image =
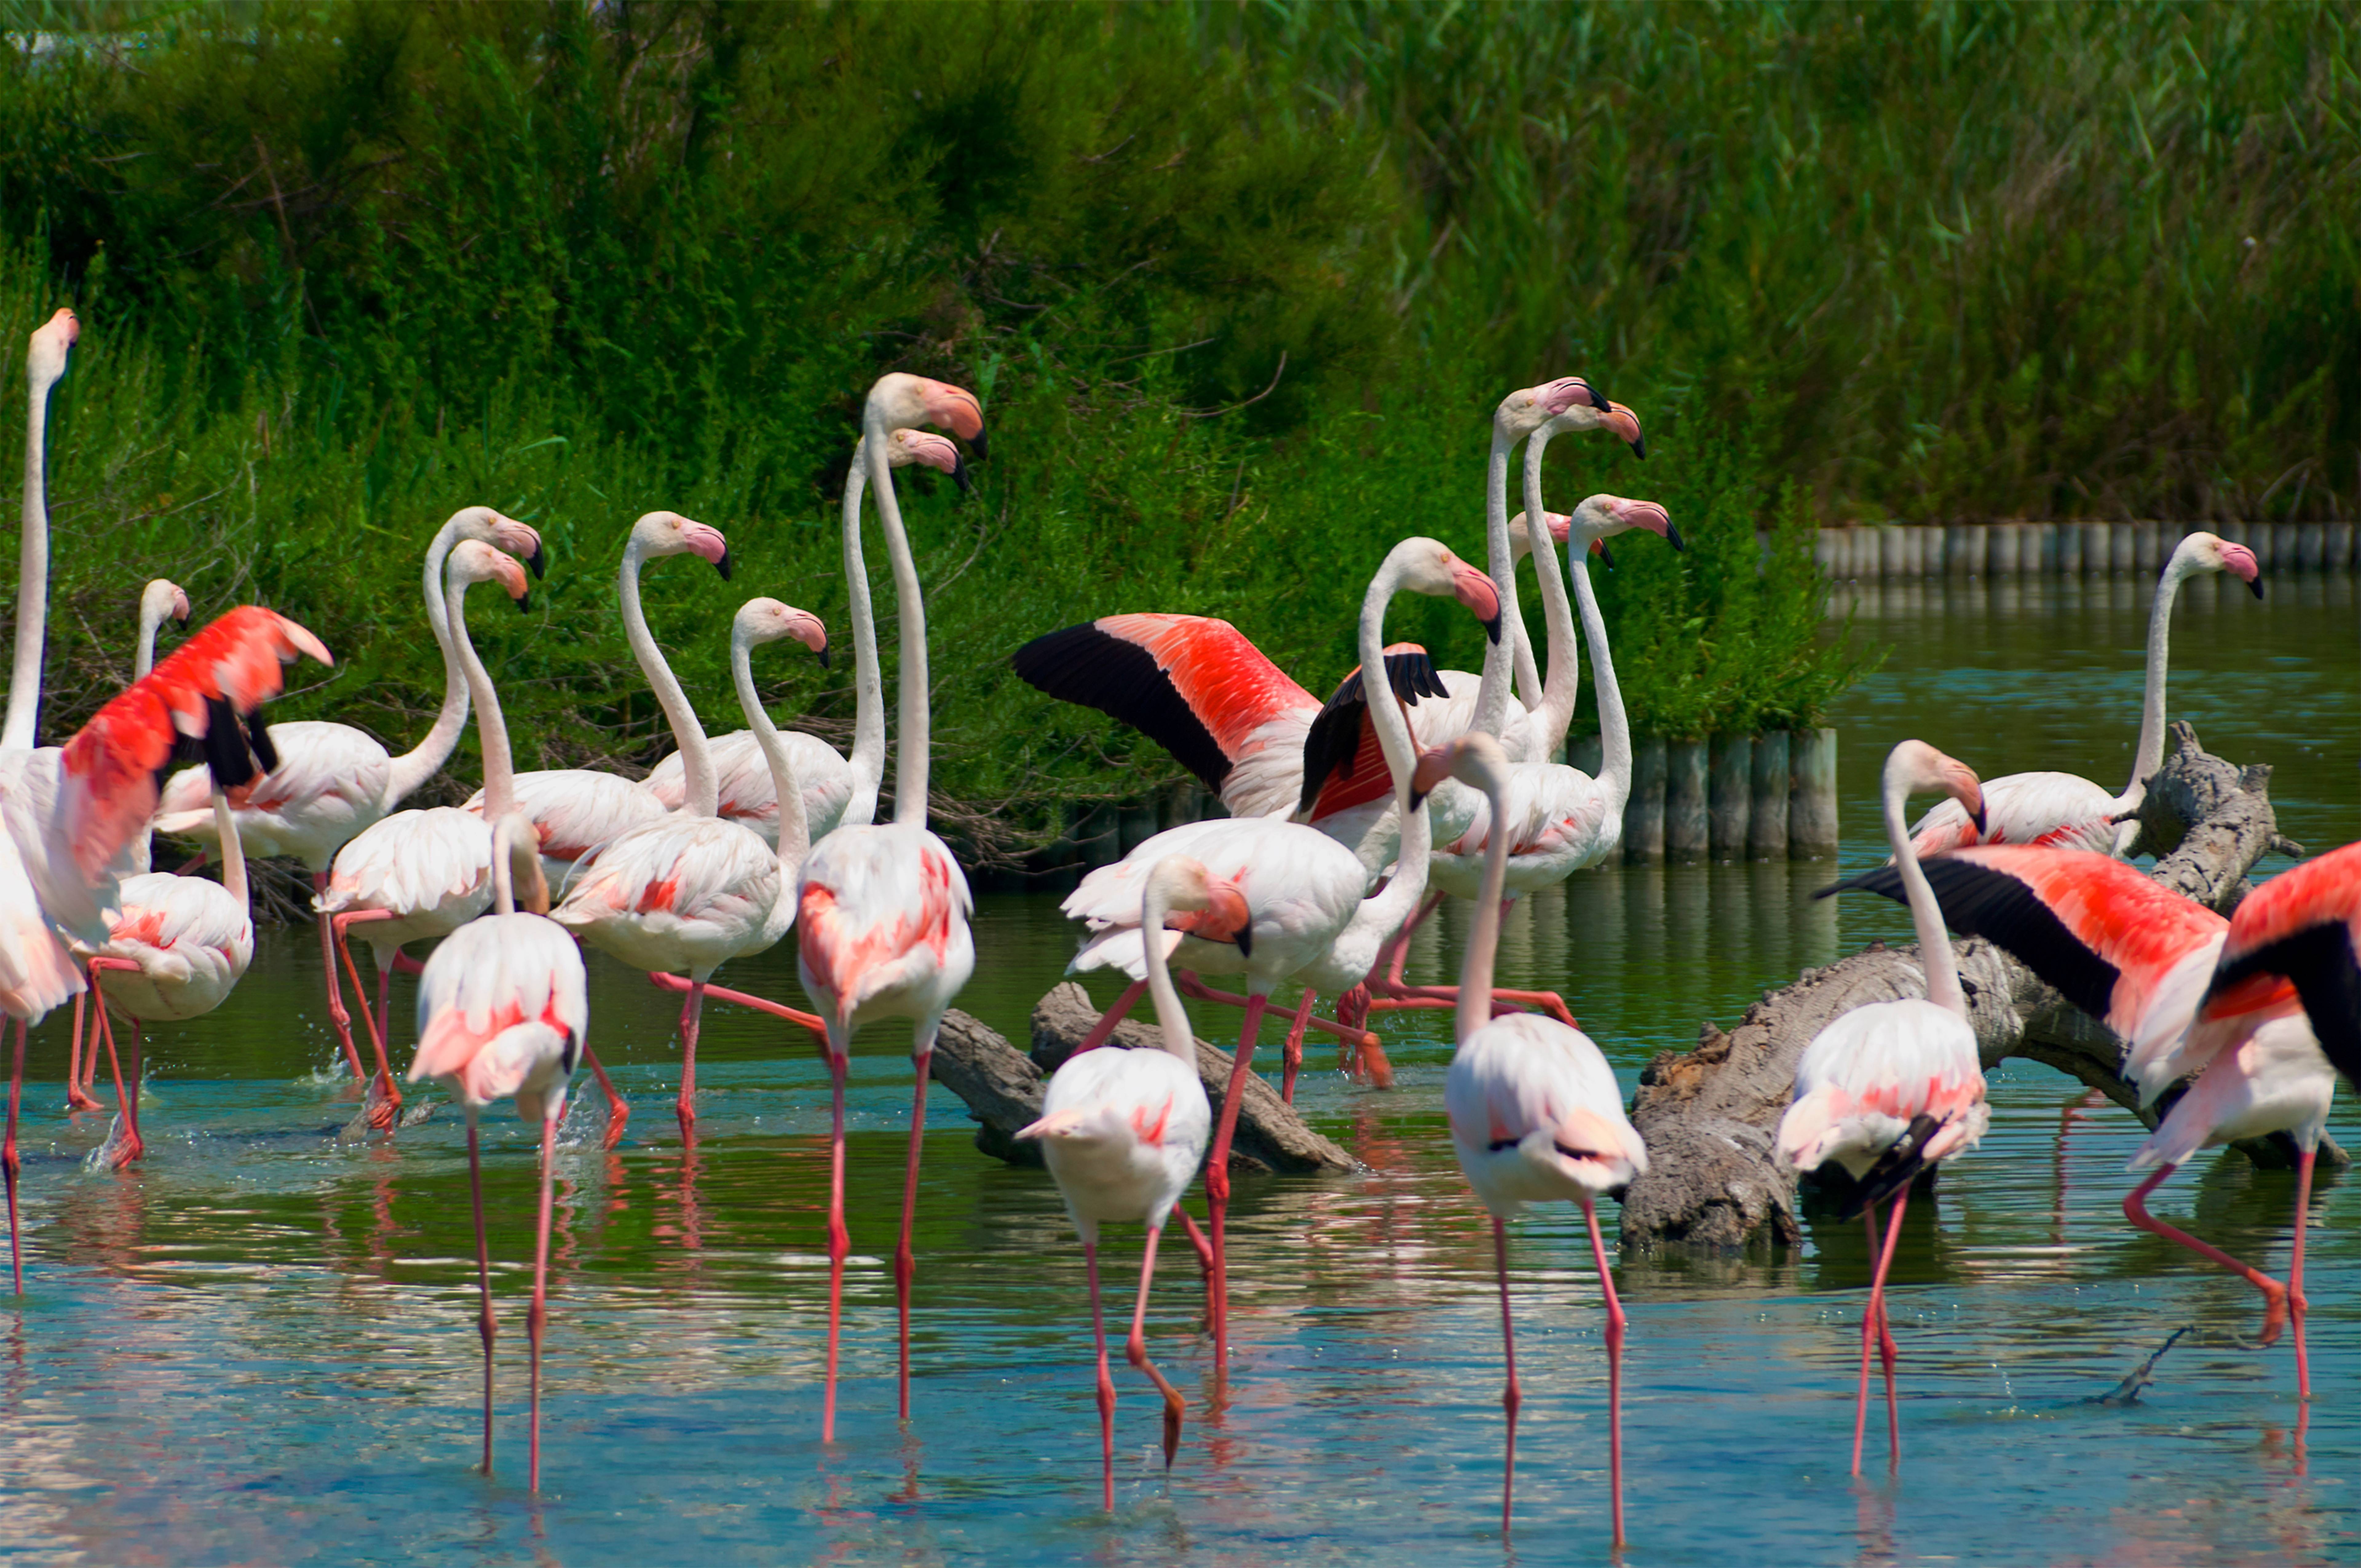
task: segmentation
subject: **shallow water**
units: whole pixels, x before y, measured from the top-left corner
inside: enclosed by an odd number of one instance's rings
[[[337,1135],[355,1107],[334,1076],[307,940],[277,931],[229,1007],[150,1038],[149,1158],[133,1174],[86,1169],[107,1118],[58,1113],[64,1018],[36,1034],[26,1120],[28,1298],[0,1323],[0,1401],[12,1437],[0,1475],[0,1543],[22,1563],[685,1562],[1497,1563],[1499,1352],[1487,1234],[1449,1155],[1439,1096],[1448,1055],[1444,1014],[1388,1029],[1400,1087],[1378,1094],[1313,1069],[1300,1098],[1370,1168],[1351,1179],[1242,1182],[1235,1212],[1233,1398],[1210,1419],[1197,1287],[1180,1248],[1155,1293],[1151,1348],[1192,1401],[1178,1468],[1162,1476],[1147,1385],[1118,1365],[1118,1512],[1100,1514],[1082,1264],[1049,1180],[977,1155],[958,1101],[934,1093],[921,1198],[913,1424],[894,1422],[892,1245],[910,1073],[898,1039],[875,1030],[854,1067],[847,1369],[838,1443],[817,1442],[825,1295],[826,1076],[801,1041],[745,1014],[711,1011],[700,1052],[701,1138],[687,1157],[671,1120],[673,999],[594,959],[593,1039],[635,1101],[631,1136],[601,1154],[597,1107],[577,1110],[560,1161],[543,1495],[522,1492],[524,1337],[533,1156],[515,1121],[488,1123],[487,1192],[502,1313],[500,1479],[477,1476],[471,1245],[461,1125],[447,1109],[388,1143]],[[2318,1192],[2309,1253],[2316,1409],[2300,1426],[2290,1350],[2244,1347],[2258,1319],[2250,1290],[2122,1223],[2135,1124],[2046,1069],[2014,1063],[1994,1076],[1992,1135],[1907,1221],[1895,1268],[1905,1464],[1889,1480],[1873,1422],[1868,1485],[1845,1475],[1866,1248],[1854,1227],[1821,1225],[1795,1255],[1619,1262],[1631,1327],[1624,1368],[1631,1563],[2330,1562],[2360,1556],[2361,1236],[2345,1181]],[[2121,773],[2136,721],[2143,615],[2129,584],[1882,587],[1858,611],[1896,654],[1840,711],[1847,862],[1879,856],[1869,790],[1884,747],[1915,731],[1993,773],[2030,765]],[[1559,984],[1626,1077],[1795,972],[1907,927],[1891,905],[1806,899],[1831,866],[1608,868],[1519,909],[1504,938],[1504,982]],[[2279,581],[2267,604],[2201,593],[2180,619],[2174,709],[2226,757],[2273,762],[2283,829],[2316,850],[2361,836],[2361,672],[2350,577]],[[1576,1213],[1541,1212],[1512,1232],[1522,1377],[1517,1557],[1548,1563],[1605,1557],[1604,1358],[1596,1281]],[[2183,1171],[2156,1208],[2276,1271],[2286,1264],[2293,1181],[2226,1157]],[[1051,900],[1000,896],[978,910],[979,973],[962,1003],[1015,1036],[1069,948]],[[2181,1324],[2193,1324],[2136,1407],[2091,1405]],[[1452,914],[1418,939],[1412,973],[1440,979],[1462,928]],[[792,957],[778,953],[724,978],[795,1000]],[[1111,1246],[1110,1293],[1127,1302],[1137,1244]]]

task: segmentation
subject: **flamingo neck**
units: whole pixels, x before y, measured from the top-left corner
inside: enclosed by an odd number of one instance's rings
[[[1512,638],[1522,622],[1516,598],[1516,579],[1507,528],[1507,487],[1509,453],[1516,439],[1501,430],[1496,420],[1488,466],[1486,513],[1488,565],[1500,603],[1501,639],[1488,645],[1472,728],[1499,738],[1507,719],[1514,658]]]
[[[1172,981],[1162,935],[1170,903],[1159,878],[1151,873],[1143,901],[1142,926],[1143,947],[1148,985],[1162,1038],[1163,1048],[1194,1071],[1197,1058],[1193,1036],[1181,1002]]]
[[[1554,420],[1527,438],[1524,464],[1524,499],[1528,538],[1544,613],[1547,640],[1547,673],[1536,687],[1529,675],[1521,676],[1540,698],[1532,707],[1537,732],[1532,761],[1552,761],[1565,740],[1578,697],[1579,674],[1574,613],[1548,530],[1542,489],[1543,460],[1548,441],[1558,432]],[[1529,645],[1520,640],[1527,663],[1531,659]]]
[[[646,621],[641,601],[640,571],[645,554],[636,536],[626,545],[619,573],[619,598],[629,644],[667,720],[685,766],[685,814],[713,817],[719,815],[718,779],[707,739],[692,707],[654,641]]]
[[[513,760],[503,716],[489,674],[473,647],[464,621],[463,602],[467,583],[462,580],[451,583],[447,599],[449,630],[454,649],[473,696],[481,746],[484,775],[482,816],[487,824],[496,824],[514,808]]]
[[[446,521],[433,538],[426,552],[423,573],[423,591],[429,624],[443,660],[445,691],[433,725],[415,747],[390,761],[387,803],[389,808],[408,796],[443,768],[456,750],[468,714],[469,696],[467,679],[454,653],[443,590],[445,564],[450,552],[460,537],[456,520]]]
[[[930,759],[928,648],[922,592],[906,534],[885,454],[888,431],[881,410],[873,402],[864,410],[864,443],[867,461],[895,582],[900,641],[895,822],[923,828],[927,824],[928,774]]]
[[[222,886],[250,918],[251,910],[248,873],[240,837],[236,828],[234,817],[225,795],[220,788],[211,791],[211,804],[222,857]],[[146,833],[140,834],[142,859],[146,858]]]
[[[1484,872],[1463,964],[1455,1023],[1455,1039],[1462,1045],[1490,1020],[1496,951],[1499,934],[1510,834],[1496,830],[1488,835]],[[1481,785],[1494,824],[1506,822],[1504,782],[1498,769],[1486,769]]]
[[[1570,533],[1567,548],[1568,565],[1580,611],[1584,636],[1591,659],[1596,699],[1599,711],[1602,751],[1600,779],[1611,799],[1610,819],[1620,821],[1621,811],[1629,797],[1632,773],[1632,750],[1627,713],[1612,664],[1606,627],[1591,585],[1587,562],[1589,535],[1578,528]]]
[[[2132,778],[2115,804],[2119,812],[2136,809],[2144,802],[2147,782],[2161,765],[2164,741],[2170,617],[2182,582],[2196,569],[2189,543],[2184,541],[2169,561],[2161,576],[2151,611],[2147,633],[2141,727],[2136,748]]]
[[[509,834],[507,830],[508,817],[492,818],[493,845],[490,867],[492,885],[492,915],[506,916],[515,913],[516,904]]]
[[[5,717],[0,722],[0,752],[31,750],[34,744],[43,664],[48,570],[49,533],[45,499],[44,448],[49,385],[28,378],[29,390],[14,660]]]
[[[882,678],[870,583],[866,572],[861,521],[862,499],[867,485],[868,438],[865,433],[858,444],[846,479],[843,503],[842,555],[853,641],[856,707],[855,732],[850,760],[853,788],[840,821],[842,826],[865,826],[874,823],[884,768],[885,743],[885,722]]]
[[[777,859],[782,889],[779,912],[783,916],[777,936],[783,936],[795,906],[795,890],[810,845],[808,819],[800,787],[787,751],[755,687],[751,663],[752,641],[746,630],[733,627],[730,653],[733,680],[742,711],[768,766],[779,809]]]
[[[169,612],[168,608],[162,605],[152,606],[143,603],[138,626],[134,668],[135,681],[145,677],[153,669],[155,647],[161,624]]]
[[[1926,977],[1928,1001],[1965,1020],[1967,1009],[1954,951],[1937,901],[1915,851],[1905,821],[1908,780],[1889,776],[1883,781],[1883,817],[1911,914]]]
[[[1373,726],[1392,780],[1401,834],[1396,874],[1356,909],[1352,926],[1375,931],[1380,943],[1399,930],[1424,896],[1432,853],[1432,824],[1428,803],[1411,804],[1411,774],[1415,762],[1415,744],[1400,704],[1386,676],[1383,652],[1383,628],[1386,610],[1400,588],[1401,569],[1389,555],[1366,594],[1357,631],[1364,689]]]

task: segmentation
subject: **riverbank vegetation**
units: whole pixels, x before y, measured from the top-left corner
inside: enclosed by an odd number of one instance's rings
[[[1477,553],[1487,410],[1508,387],[1581,372],[1647,419],[1650,462],[1588,437],[1553,448],[1553,505],[1599,488],[1664,500],[1697,547],[1685,558],[1635,539],[1600,581],[1635,724],[1676,735],[1810,722],[1863,654],[1827,630],[1806,535],[1820,521],[2038,516],[2350,516],[2361,502],[2361,373],[2354,21],[2337,7],[1080,5],[0,5],[16,48],[0,52],[0,338],[13,345],[58,302],[82,311],[86,331],[52,415],[52,733],[128,671],[129,609],[148,574],[181,580],[201,608],[259,598],[315,627],[344,663],[286,706],[414,735],[440,686],[416,601],[416,550],[455,506],[488,500],[544,530],[554,565],[529,620],[477,618],[526,762],[648,762],[668,748],[615,626],[610,573],[629,517],[663,504],[723,527],[742,569],[732,586],[674,562],[650,574],[651,619],[711,724],[734,729],[722,634],[739,596],[774,592],[844,628],[834,507],[867,381],[897,366],[960,381],[984,397],[994,439],[973,498],[904,476],[935,641],[938,787],[954,828],[982,855],[1040,842],[1082,802],[1140,795],[1178,776],[1160,751],[1017,684],[1005,654],[1038,631],[1121,609],[1227,616],[1318,694],[1345,670],[1365,572],[1393,537],[1422,531]],[[784,661],[763,675],[816,732],[849,730],[850,677]],[[1393,630],[1472,669],[1477,635],[1446,607],[1418,605]]]

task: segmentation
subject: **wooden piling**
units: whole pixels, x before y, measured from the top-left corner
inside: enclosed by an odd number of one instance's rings
[[[1747,832],[1747,854],[1754,860],[1783,860],[1788,857],[1787,832],[1791,790],[1790,734],[1783,730],[1763,732],[1753,739],[1750,768],[1752,800]]]
[[[1752,735],[1716,735],[1711,741],[1708,784],[1710,855],[1717,860],[1746,859],[1752,803],[1752,762],[1754,746]]]
[[[1791,740],[1791,771],[1794,782],[1789,812],[1788,837],[1790,857],[1796,859],[1821,859],[1835,856],[1839,847],[1837,796],[1837,730],[1825,728],[1795,732]]]
[[[1664,817],[1664,855],[1669,861],[1694,861],[1709,854],[1709,758],[1708,741],[1700,740],[1672,740],[1665,743],[1665,789]]]
[[[1658,736],[1634,737],[1632,785],[1625,811],[1623,850],[1626,861],[1655,861],[1664,859],[1666,753],[1664,739]]]

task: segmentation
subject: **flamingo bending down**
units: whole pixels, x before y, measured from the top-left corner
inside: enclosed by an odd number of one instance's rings
[[[341,723],[302,720],[272,726],[279,763],[265,775],[230,793],[234,821],[248,859],[292,856],[312,874],[315,910],[328,889],[328,870],[340,850],[439,772],[455,750],[467,716],[468,691],[450,640],[444,598],[444,566],[449,552],[463,540],[492,545],[525,559],[538,576],[544,560],[536,531],[486,506],[456,511],[437,531],[425,552],[422,585],[428,622],[443,659],[445,690],[434,724],[414,748],[397,757],[364,731]],[[211,781],[203,768],[190,768],[165,785],[153,830],[167,836],[195,839],[206,855],[220,855],[210,801]],[[363,1079],[363,1070],[335,979],[335,954],[329,916],[321,912],[318,926],[330,1017],[354,1079]]]
[[[1922,858],[1980,843],[2033,845],[2125,854],[2137,832],[2135,825],[2118,820],[2137,810],[2145,797],[2147,781],[2162,763],[2165,733],[2168,646],[2171,611],[2182,581],[2200,572],[2226,572],[2246,582],[2257,598],[2263,592],[2257,558],[2247,548],[2200,531],[2184,537],[2163,568],[2149,620],[2142,718],[2130,783],[2119,795],[2081,776],[2057,772],[2034,772],[2004,775],[1984,784],[1987,823],[1973,830],[1954,803],[1938,804],[1912,829],[1914,847]]]
[[[843,824],[866,825],[873,821],[883,771],[884,735],[884,704],[873,610],[862,545],[860,518],[866,475],[865,447],[857,443],[845,485],[843,544],[854,646],[856,711],[854,748],[850,760],[818,737],[792,730],[781,733],[803,791],[810,836],[815,842]],[[780,825],[772,778],[754,731],[742,729],[710,740],[721,817],[748,826],[775,845]],[[890,432],[886,450],[889,468],[923,465],[951,476],[963,493],[972,487],[964,464],[952,442],[929,433],[905,428]],[[679,810],[686,802],[686,759],[676,751],[659,762],[644,782],[668,809]]]
[[[0,754],[0,1011],[17,1021],[1,1170],[5,1170],[17,1293],[21,1294],[21,1258],[16,1254],[16,1124],[27,1027],[82,988],[68,941],[101,944],[108,938],[105,912],[121,905],[115,865],[153,815],[161,769],[185,746],[201,746],[211,766],[230,781],[257,772],[248,751],[266,768],[275,760],[258,707],[282,687],[280,665],[303,653],[329,663],[328,652],[302,626],[258,607],[239,607],[203,629],[93,716],[63,747]]]
[[[1291,980],[1333,993],[1358,984],[1422,894],[1430,829],[1424,806],[1410,805],[1414,742],[1400,706],[1381,701],[1368,708],[1389,765],[1403,829],[1400,870],[1382,889],[1367,897],[1364,865],[1344,844],[1305,825],[1263,818],[1218,819],[1177,827],[1148,839],[1122,861],[1089,873],[1061,907],[1091,930],[1069,972],[1118,967],[1134,982],[1086,1037],[1083,1049],[1098,1045],[1136,999],[1148,977],[1141,911],[1144,882],[1165,857],[1180,854],[1203,862],[1226,894],[1219,929],[1201,922],[1174,956],[1176,968],[1245,976],[1246,1012],[1208,1165],[1217,1369],[1225,1367],[1227,1341],[1225,1218],[1229,1189],[1227,1157],[1262,1014],[1273,989]],[[1390,550],[1365,596],[1357,634],[1364,667],[1382,667],[1383,617],[1400,589],[1460,599],[1483,621],[1498,620],[1490,579],[1432,539],[1411,538]]]
[[[1941,791],[1959,802],[1972,822],[1984,817],[1980,784],[1971,769],[1915,739],[1895,746],[1883,771],[1883,813],[1918,939],[1928,994],[1860,1006],[1834,1020],[1809,1043],[1798,1066],[1793,1101],[1775,1134],[1776,1159],[1801,1173],[1834,1158],[1861,1184],[1857,1199],[1871,1239],[1873,1273],[1864,1316],[1851,1474],[1860,1475],[1872,1346],[1882,1352],[1889,1409],[1890,1464],[1898,1465],[1900,1447],[1894,1376],[1896,1356],[1883,1302],[1884,1283],[1903,1223],[1910,1184],[1921,1170],[1973,1149],[1988,1123],[1984,1080],[1953,952],[1933,893],[1904,827],[1905,799],[1914,792]],[[1892,1199],[1882,1245],[1875,1209]]]
[[[363,1006],[378,1068],[370,1122],[380,1128],[393,1126],[401,1099],[387,1060],[390,977],[399,948],[408,941],[441,938],[482,913],[491,902],[492,845],[485,820],[464,810],[446,806],[405,810],[379,819],[339,850],[315,908],[330,917],[334,935]],[[503,816],[511,799],[512,758],[503,717],[490,679],[475,651],[464,620],[464,591],[477,581],[500,583],[521,608],[528,601],[526,569],[515,559],[487,543],[467,539],[448,552],[446,620],[449,644],[476,707],[488,796]],[[374,953],[378,972],[378,1001],[373,1013],[345,942],[355,925]],[[335,1013],[343,1013],[333,971],[329,982]]]
[[[2292,1315],[2300,1394],[2310,1398],[2301,1272],[2312,1174],[2336,1082],[2291,983],[2249,984],[2213,1004],[2201,1024],[2197,1008],[2231,935],[2232,922],[2106,854],[2026,846],[1989,846],[1957,850],[1925,861],[1922,870],[1949,925],[1962,935],[1984,937],[2011,953],[2130,1045],[2123,1071],[2138,1086],[2144,1107],[2194,1072],[2195,1080],[2130,1159],[2131,1170],[2153,1170],[2124,1201],[2133,1224],[2182,1245],[2255,1285],[2266,1299],[2261,1345],[2271,1344]],[[2280,1133],[2291,1134],[2299,1148],[2295,1239],[2285,1284],[2147,1213],[2145,1201],[2180,1165],[2204,1147]],[[1899,897],[1896,868],[1881,867],[1827,891],[1862,890]]]
[[[1615,1074],[1594,1042],[1577,1028],[1535,1014],[1491,1016],[1490,990],[1509,858],[1503,839],[1490,849],[1458,988],[1455,1053],[1446,1082],[1446,1105],[1457,1162],[1492,1217],[1507,1376],[1503,1403],[1507,1420],[1502,1507],[1504,1538],[1512,1518],[1516,1420],[1522,1397],[1516,1375],[1506,1255],[1506,1223],[1532,1202],[1575,1201],[1585,1214],[1607,1314],[1606,1342],[1609,1370],[1609,1462],[1614,1544],[1623,1544],[1620,1431],[1620,1352],[1626,1319],[1617,1297],[1595,1208],[1595,1195],[1621,1187],[1649,1168],[1644,1143],[1624,1114]],[[1422,792],[1450,773],[1482,793],[1500,809],[1510,770],[1499,743],[1480,730],[1421,761],[1413,786]]]
[[[851,1040],[863,1023],[888,1017],[911,1019],[915,1083],[895,1266],[898,1330],[897,1402],[900,1418],[908,1419],[910,1292],[916,1273],[912,1237],[932,1048],[943,1015],[974,969],[975,951],[969,923],[973,900],[963,873],[948,847],[927,828],[930,745],[926,625],[923,596],[888,470],[887,436],[895,427],[935,423],[985,451],[982,409],[971,392],[946,383],[895,372],[874,383],[864,403],[862,444],[894,577],[901,631],[895,820],[891,825],[843,826],[811,850],[796,884],[799,978],[825,1018],[832,1100],[829,1321],[822,1441],[832,1441],[840,1339],[841,1287],[850,1238],[844,1223],[844,1090]]]
[[[1115,1402],[1099,1290],[1098,1240],[1102,1223],[1144,1221],[1146,1234],[1138,1290],[1126,1352],[1128,1361],[1154,1382],[1165,1399],[1163,1442],[1167,1471],[1172,1465],[1186,1409],[1181,1396],[1146,1356],[1144,1321],[1161,1229],[1198,1169],[1211,1129],[1211,1110],[1198,1070],[1194,1040],[1167,964],[1166,917],[1170,911],[1207,912],[1214,906],[1213,883],[1203,863],[1175,855],[1159,861],[1145,879],[1140,930],[1157,935],[1144,945],[1148,979],[1163,1036],[1162,1050],[1096,1049],[1071,1056],[1055,1072],[1046,1091],[1041,1117],[1014,1135],[1038,1141],[1084,1248],[1097,1354],[1097,1398],[1101,1416],[1104,1505],[1114,1509],[1113,1420]]]
[[[774,798],[784,804],[782,828],[774,847],[751,828],[715,815],[713,773],[703,731],[684,702],[674,729],[697,791],[692,809],[628,831],[609,844],[575,881],[552,918],[591,946],[651,974],[685,969],[689,976],[682,1016],[683,1069],[675,1110],[685,1138],[693,1137],[696,1052],[707,980],[724,961],[765,951],[784,938],[796,916],[790,890],[810,847],[801,790],[789,753],[754,689],[750,655],[752,646],[791,637],[824,655],[827,636],[818,618],[769,598],[754,598],[733,617],[730,659],[740,702],[774,778]],[[642,517],[627,549],[661,553],[676,537],[700,552],[719,547],[719,532],[665,512]],[[663,665],[650,641],[646,657]]]
[[[419,1042],[407,1079],[433,1077],[445,1081],[465,1110],[481,1302],[478,1328],[484,1350],[482,1472],[492,1474],[492,1356],[496,1332],[489,1286],[478,1138],[478,1113],[500,1097],[514,1095],[522,1120],[540,1123],[540,1189],[533,1294],[528,1321],[531,1363],[530,1488],[538,1490],[540,1465],[540,1370],[546,1314],[546,1277],[553,1210],[553,1152],[569,1079],[585,1047],[588,1024],[587,983],[581,957],[569,934],[550,920],[535,830],[521,815],[499,817],[491,828],[491,913],[456,927],[429,957],[420,977],[417,1015]]]

